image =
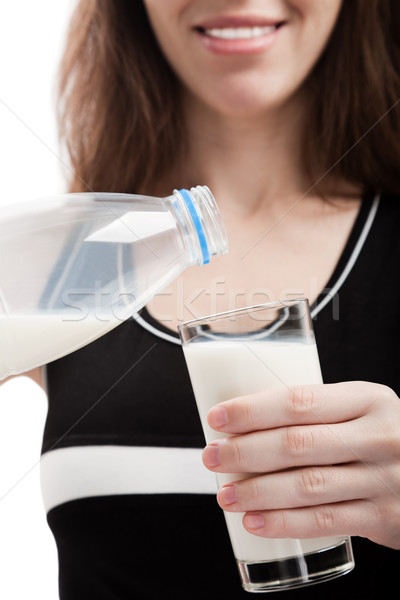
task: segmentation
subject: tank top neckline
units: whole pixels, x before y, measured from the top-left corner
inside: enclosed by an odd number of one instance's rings
[[[366,193],[363,197],[360,208],[349,235],[343,250],[323,290],[321,290],[316,299],[310,307],[312,319],[319,313],[328,304],[346,280],[355,264],[367,238],[377,212],[380,200],[379,194]],[[143,327],[155,335],[174,343],[181,344],[178,333],[167,327],[151,315],[145,305],[137,314],[132,317]]]

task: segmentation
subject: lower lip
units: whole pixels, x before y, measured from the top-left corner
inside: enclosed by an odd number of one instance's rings
[[[217,54],[230,55],[246,55],[260,53],[270,48],[275,42],[282,27],[279,27],[271,32],[257,37],[238,39],[225,39],[209,36],[202,32],[195,30],[205,48]]]

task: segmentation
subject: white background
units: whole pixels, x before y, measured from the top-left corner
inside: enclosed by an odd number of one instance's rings
[[[66,28],[76,0],[1,0],[0,8],[0,205],[24,201],[65,191],[64,177],[66,168],[60,161],[55,122],[55,105],[54,90],[57,67],[64,43]],[[45,393],[25,376],[10,381],[0,387],[0,598],[6,600],[37,598],[41,600],[53,600],[57,598],[57,562],[55,544],[47,525],[41,500],[39,476],[39,466],[41,439],[47,407]]]

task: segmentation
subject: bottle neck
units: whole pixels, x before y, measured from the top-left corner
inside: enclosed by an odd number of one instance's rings
[[[183,231],[183,235],[191,254],[193,263],[201,265],[206,264],[210,261],[211,257],[226,253],[228,249],[228,243],[226,231],[216,202],[209,188],[205,186],[198,186],[189,190],[176,190],[170,198],[177,220]]]

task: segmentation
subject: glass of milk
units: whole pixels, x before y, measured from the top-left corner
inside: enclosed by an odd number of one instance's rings
[[[305,298],[265,304],[218,314],[185,323],[179,328],[184,353],[207,443],[217,438],[227,436],[211,429],[207,422],[207,412],[217,403],[239,396],[258,392],[271,387],[323,383],[308,302]],[[350,538],[341,536],[312,539],[276,539],[264,538],[248,533],[242,525],[243,513],[224,512],[234,553],[244,589],[250,592],[266,592],[299,587],[318,583],[344,574],[352,570],[354,563]],[[247,477],[246,473],[236,474],[217,474],[218,485]]]

